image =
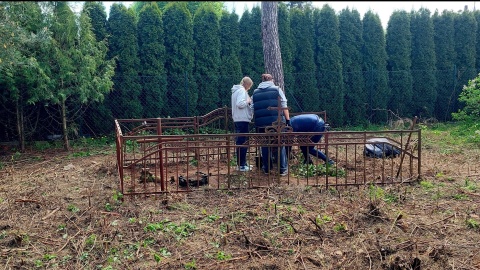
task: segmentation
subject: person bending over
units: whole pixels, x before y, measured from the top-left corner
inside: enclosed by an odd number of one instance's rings
[[[315,114],[301,114],[303,115],[298,115],[291,118],[290,124],[294,132],[325,132],[325,123],[322,118]],[[312,164],[311,160],[309,156],[310,155],[320,158],[327,163],[327,156],[320,150],[316,149],[314,145],[309,146],[300,146],[304,159],[304,164]],[[318,143],[321,139],[323,135],[315,135],[310,138],[313,143]],[[336,162],[328,158],[328,163],[332,165]]]

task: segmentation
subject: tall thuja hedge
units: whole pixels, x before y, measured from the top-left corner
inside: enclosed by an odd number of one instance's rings
[[[105,101],[91,103],[86,111],[84,116],[83,129],[88,130],[91,134],[93,136],[105,135],[113,132],[113,125],[105,125],[105,123],[112,123],[112,114],[107,102]],[[92,30],[97,41],[107,40],[107,20],[106,9],[102,2],[90,2],[86,1],[84,5],[84,10],[91,20]]]
[[[478,73],[475,68],[476,62],[476,43],[477,24],[473,12],[466,10],[454,17],[454,34],[456,56],[455,65],[455,91],[452,100],[453,106],[452,111],[456,112],[464,106],[460,102],[459,104],[458,98],[463,88],[463,86],[468,84],[468,81],[474,79]]]
[[[362,71],[362,67],[363,61],[361,52],[363,44],[363,39],[362,34],[363,28],[360,16],[357,10],[352,10],[345,8],[339,14],[339,31],[340,35],[339,44],[342,53],[343,77],[345,96],[345,107],[347,108],[345,122],[349,125],[358,125],[366,122],[366,96],[364,90],[364,83]]]
[[[412,116],[410,108],[412,97],[412,79],[410,70],[411,66],[411,43],[410,20],[409,14],[405,11],[394,11],[391,16],[388,23],[386,37],[386,48],[388,60],[387,63],[387,69],[389,73],[389,86],[391,90],[391,96],[388,107],[393,113],[399,117],[405,117]]]
[[[314,54],[317,70],[317,86],[319,93],[318,97],[320,110],[326,110],[329,123],[339,126],[344,124],[344,91],[342,71],[342,57],[339,45],[340,34],[339,33],[339,22],[334,10],[326,3],[321,10],[315,9],[313,14],[314,20],[315,37],[316,41]]]
[[[138,26],[138,41],[140,53],[140,82],[142,86],[141,100],[143,108],[143,116],[151,118],[156,117],[165,116],[168,110],[165,108],[166,98],[166,72],[164,66],[165,60],[164,32],[161,12],[154,1],[145,5],[139,14]]]
[[[97,41],[104,40],[107,36],[107,18],[106,9],[103,2],[95,1],[86,1],[84,5],[84,9],[87,13],[91,20],[92,30],[94,34]]]
[[[117,63],[113,80],[114,84],[114,89],[111,93],[108,102],[113,118],[141,118],[143,111],[140,97],[142,89],[139,78],[140,62],[138,54],[137,26],[134,12],[130,9],[128,9],[122,4],[112,4],[110,11],[107,25],[107,29],[109,36],[109,50],[108,54],[110,58],[116,58]]]
[[[225,107],[223,106],[231,107],[231,89],[234,84],[238,84],[242,77],[241,67],[239,58],[240,48],[239,19],[238,15],[234,12],[230,13],[224,11],[219,23],[221,30],[219,34],[220,40],[220,48],[221,48],[219,69],[220,75],[218,82],[219,100],[218,107]]]
[[[188,10],[185,2],[172,2],[166,6],[163,15],[163,21],[165,32],[165,41],[166,57],[165,68],[167,72],[167,102],[168,116],[176,117],[179,116],[192,116],[197,115],[196,107],[198,98],[198,93],[203,90],[197,88],[193,77],[194,59],[194,50],[195,44],[193,38],[193,22],[191,13]]]
[[[209,3],[205,3],[196,10],[193,22],[193,31],[194,40],[196,45],[195,50],[195,59],[194,76],[199,90],[197,108],[199,115],[204,115],[218,108],[219,98],[220,93],[224,94],[223,89],[219,89],[218,81],[219,77],[220,53],[220,40],[219,35],[220,31],[219,24],[219,18],[212,7]]]
[[[317,99],[311,97],[318,97],[318,91],[316,87],[316,83],[315,72],[316,68],[314,58],[313,44],[311,44],[313,31],[312,26],[312,18],[306,15],[306,11],[295,7],[290,10],[291,20],[290,19],[293,44],[294,51],[293,49],[294,87],[295,106],[297,105],[299,111],[316,111],[320,110],[319,104]]]
[[[454,84],[454,65],[456,57],[454,35],[454,17],[457,15],[452,11],[444,11],[440,15],[437,10],[432,17],[432,21],[434,26],[434,36],[436,63],[437,98],[435,104],[435,116],[438,120],[443,121],[450,120],[454,102],[453,93],[455,93]]]
[[[480,71],[480,10],[475,10],[474,13],[475,19],[477,23],[476,42],[476,68],[478,74]]]
[[[412,92],[413,96],[411,109],[413,114],[420,117],[433,117],[435,102],[437,96],[435,70],[435,61],[434,32],[433,23],[428,9],[422,8],[417,11],[412,11],[411,16],[411,21],[412,49],[411,53],[412,63],[411,69],[412,77]]]
[[[251,12],[245,10],[241,18],[239,23],[241,48],[240,53],[240,61],[243,75],[251,77],[254,84],[252,88],[254,89],[261,81],[261,74],[264,73],[264,65],[263,50],[261,26],[261,10],[259,6],[252,8]]]
[[[292,108],[293,111],[298,111],[298,105],[295,99],[295,93],[293,67],[293,42],[291,29],[290,25],[291,23],[290,14],[285,3],[280,2],[278,6],[278,23],[279,41],[281,52],[282,58],[282,62],[284,78],[284,89],[288,102],[288,106]]]
[[[374,13],[370,10],[363,16],[363,35],[364,45],[362,50],[363,58],[363,68],[365,76],[365,91],[367,98],[367,113],[368,119],[374,123],[381,123],[387,121],[388,117],[387,110],[388,101],[390,96],[390,90],[388,87],[388,76],[386,66],[387,60],[385,35],[383,27],[378,14]]]

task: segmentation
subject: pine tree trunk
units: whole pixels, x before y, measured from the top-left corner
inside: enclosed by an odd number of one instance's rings
[[[67,152],[70,149],[69,144],[67,127],[66,110],[66,104],[65,100],[63,100],[61,105],[61,109],[62,127],[64,144],[64,148]]]
[[[19,104],[18,99],[16,102],[16,108],[17,124],[17,128],[18,136],[21,152],[24,152],[25,150],[25,133],[24,128],[23,109]]]
[[[278,23],[278,2],[271,2],[261,2],[262,14],[262,38],[264,58],[265,69],[266,73],[270,73],[274,78],[275,84],[285,91],[284,86],[284,81],[282,60],[280,46],[279,42]]]

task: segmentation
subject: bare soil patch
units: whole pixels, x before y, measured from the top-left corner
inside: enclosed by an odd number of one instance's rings
[[[401,184],[379,187],[324,189],[296,186],[276,185],[269,188],[227,190],[221,191],[200,189],[190,193],[177,193],[148,197],[130,197],[120,198],[114,148],[92,151],[93,156],[81,157],[59,151],[27,152],[12,160],[13,152],[0,157],[3,167],[0,171],[0,266],[4,269],[268,269],[480,269],[480,151],[478,147],[456,148],[439,147],[428,143],[428,137],[422,151],[422,181],[414,184]]]

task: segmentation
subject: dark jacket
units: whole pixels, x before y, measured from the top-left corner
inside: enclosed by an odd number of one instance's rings
[[[260,88],[255,90],[252,96],[254,110],[255,126],[258,127],[264,127],[272,125],[272,123],[276,121],[278,116],[278,110],[268,110],[268,107],[278,107],[279,88],[276,86],[271,86],[267,88]]]

